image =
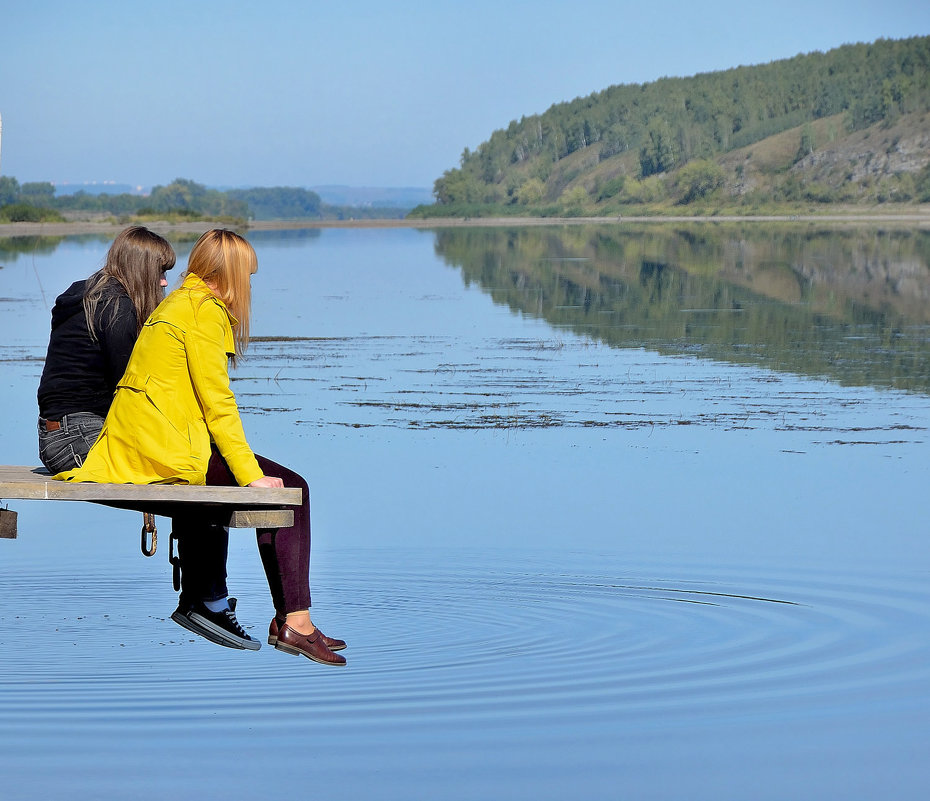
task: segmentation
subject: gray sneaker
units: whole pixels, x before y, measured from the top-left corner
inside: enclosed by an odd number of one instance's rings
[[[171,616],[174,621],[183,627],[217,644],[235,649],[259,650],[262,645],[259,641],[250,637],[242,628],[235,615],[236,598],[228,598],[229,608],[219,612],[212,612],[201,601],[185,611],[180,605]]]

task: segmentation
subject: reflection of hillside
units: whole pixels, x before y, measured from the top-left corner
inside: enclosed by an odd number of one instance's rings
[[[924,328],[930,321],[930,234],[923,232],[864,230],[807,230],[794,227],[694,226],[667,228],[598,227],[499,229],[443,229],[436,233],[436,250],[446,261],[461,268],[466,283],[477,283],[499,303],[619,347],[645,346],[666,353],[688,353],[810,375],[825,376],[840,382],[930,391],[930,346]]]

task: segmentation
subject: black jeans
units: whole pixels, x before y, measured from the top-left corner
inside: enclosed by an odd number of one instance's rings
[[[310,525],[309,487],[304,479],[296,473],[264,457],[255,455],[265,476],[280,477],[286,487],[296,487],[302,489],[302,505],[294,508],[294,525],[286,528],[256,530],[258,547],[277,616],[283,617],[287,613],[311,608],[309,579],[311,542]],[[181,564],[181,606],[188,606],[200,600],[217,600],[228,595],[226,565],[228,549],[228,530],[219,523],[207,508],[202,508],[172,518],[173,531],[178,537],[178,553]],[[214,447],[207,471],[206,484],[213,486],[239,486],[226,464]]]
[[[99,435],[104,423],[104,418],[91,412],[78,412],[61,417],[58,430],[48,431],[46,426],[47,420],[39,416],[37,428],[39,452],[39,457],[44,466],[53,474],[81,466],[89,451]]]

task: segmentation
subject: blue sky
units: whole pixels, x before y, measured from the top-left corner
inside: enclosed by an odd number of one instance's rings
[[[356,2],[167,0],[158,3],[99,0],[0,1],[0,111],[3,126],[0,172],[23,181],[81,182],[106,180],[150,186],[183,177],[213,186],[281,185],[430,186],[444,170],[456,166],[464,147],[473,148],[511,120],[607,87],[764,62],[852,42],[930,34],[930,3],[925,0],[787,0],[777,3],[677,0],[629,3],[612,0],[514,0]]]

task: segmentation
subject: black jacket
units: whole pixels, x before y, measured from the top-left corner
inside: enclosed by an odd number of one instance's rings
[[[58,421],[65,415],[77,412],[92,412],[102,417],[106,416],[117,384],[124,372],[137,336],[137,315],[129,296],[119,283],[111,279],[97,307],[94,324],[96,340],[92,338],[87,327],[83,304],[86,281],[75,282],[58,298],[52,311],[51,335],[44,368],[37,395],[40,417]]]

